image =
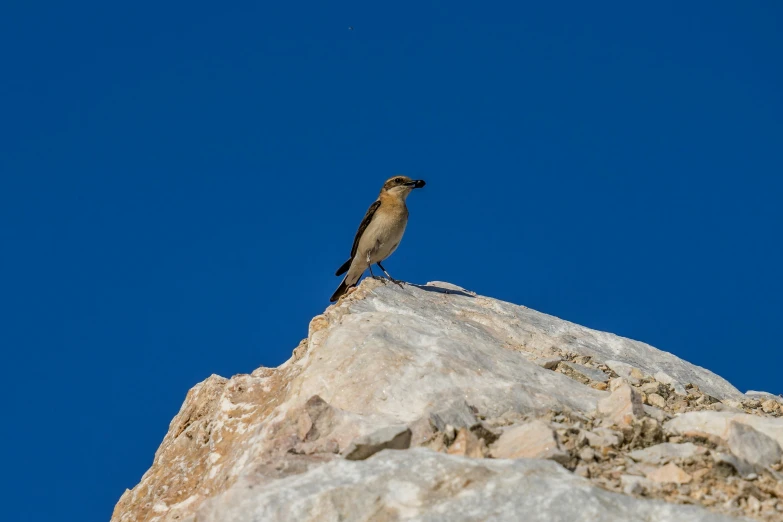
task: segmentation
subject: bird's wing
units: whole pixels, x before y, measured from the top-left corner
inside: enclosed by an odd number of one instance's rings
[[[364,232],[370,223],[377,210],[381,204],[380,200],[376,200],[369,208],[366,213],[358,229],[352,246],[351,255],[351,260],[355,256],[357,251],[359,242]]]

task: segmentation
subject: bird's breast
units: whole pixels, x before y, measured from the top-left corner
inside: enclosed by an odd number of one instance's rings
[[[359,255],[366,256],[369,252],[372,262],[381,261],[390,255],[398,246],[406,228],[408,215],[407,209],[403,207],[385,209],[376,213],[371,223],[363,235],[359,247]]]

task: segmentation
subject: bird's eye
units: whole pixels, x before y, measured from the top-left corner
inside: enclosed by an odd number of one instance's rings
[[[395,183],[402,183],[403,181],[403,179],[401,178],[397,178],[393,181],[395,181]]]

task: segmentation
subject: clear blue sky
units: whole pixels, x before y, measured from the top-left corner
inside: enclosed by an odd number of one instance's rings
[[[348,255],[354,231],[385,178],[401,172],[428,182],[408,200],[412,218],[401,247],[384,265],[395,277],[414,282],[443,280],[589,326],[642,340],[717,372],[741,388],[783,393],[781,340],[783,185],[783,8],[778,1],[656,3],[514,2],[480,7],[478,3],[277,2],[187,3],[114,2],[40,3],[5,1],[0,9],[0,176],[0,279],[5,406],[3,432],[5,517],[8,521],[106,521],[123,489],[137,484],[189,388],[212,373],[226,376],[284,362],[339,282],[332,274]]]

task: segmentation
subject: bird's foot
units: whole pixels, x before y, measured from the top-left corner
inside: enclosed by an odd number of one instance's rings
[[[389,278],[389,281],[397,285],[402,289],[404,288],[404,282],[402,281],[391,278]]]

